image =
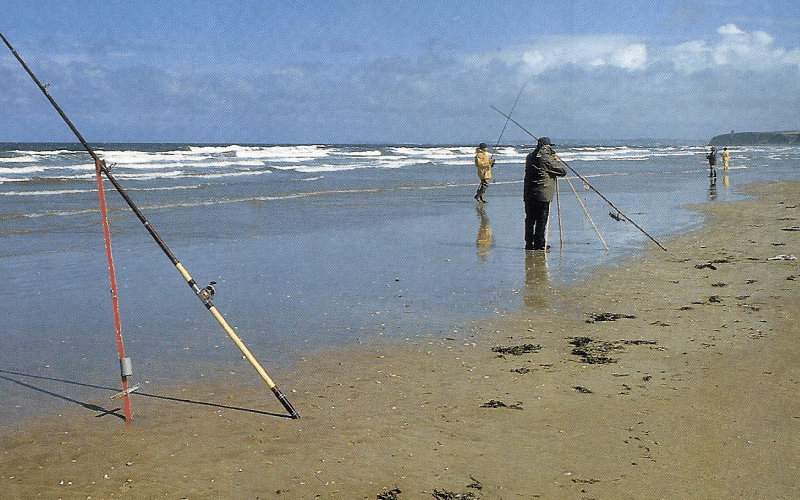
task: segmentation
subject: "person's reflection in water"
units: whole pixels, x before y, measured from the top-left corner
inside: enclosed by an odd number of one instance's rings
[[[480,222],[476,239],[477,253],[480,261],[485,263],[487,256],[491,253],[489,249],[490,249],[493,243],[492,232],[483,204],[476,204],[476,211]]]
[[[524,301],[527,306],[543,309],[547,307],[547,303],[549,279],[547,268],[547,258],[545,252],[535,251],[527,251],[525,257],[526,289],[525,287]]]
[[[717,195],[716,176],[712,177],[710,177],[710,182],[709,191],[710,201],[714,201],[717,199]]]

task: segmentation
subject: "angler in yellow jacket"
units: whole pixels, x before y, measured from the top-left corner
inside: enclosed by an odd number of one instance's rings
[[[725,148],[724,146],[722,154],[721,152],[721,157],[723,165],[723,170],[727,172],[729,170],[730,164],[730,154],[726,146]]]
[[[478,189],[474,198],[478,201],[485,203],[486,202],[483,196],[491,178],[491,169],[496,161],[489,158],[486,152],[486,143],[481,143],[476,150],[475,160],[475,164],[480,182]]]

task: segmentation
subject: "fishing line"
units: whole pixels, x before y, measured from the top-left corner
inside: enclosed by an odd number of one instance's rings
[[[506,128],[511,116],[512,115],[517,104],[522,94],[525,87],[524,83],[519,92],[506,120],[499,136],[490,156],[490,160],[493,157]]]

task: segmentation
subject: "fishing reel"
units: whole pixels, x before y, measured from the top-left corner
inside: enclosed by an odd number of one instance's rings
[[[201,300],[206,301],[211,299],[215,295],[216,291],[214,285],[217,283],[214,281],[210,281],[209,285],[199,290],[198,295]]]

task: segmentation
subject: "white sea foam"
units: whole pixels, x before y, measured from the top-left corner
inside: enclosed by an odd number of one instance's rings
[[[561,152],[559,150],[558,155],[565,161],[579,160],[580,161],[599,161],[616,160],[620,161],[627,160],[647,160],[652,153],[652,150],[646,149],[623,147],[613,147],[609,148],[595,147],[588,147],[584,148],[574,148]]]
[[[312,145],[300,145],[298,146],[276,146],[254,147],[237,147],[233,150],[238,158],[258,158],[266,161],[287,162],[296,162],[311,161],[329,156],[329,152],[324,146]]]
[[[302,165],[280,166],[274,166],[274,168],[281,170],[293,170],[302,173],[310,173],[331,172],[353,170],[360,168],[364,168],[364,165],[360,166],[356,164],[346,164],[342,165],[332,164],[321,164],[319,165]]]
[[[377,166],[385,168],[400,168],[415,165],[429,164],[429,161],[422,161],[418,159],[391,158],[389,159],[384,159],[380,160]]]
[[[228,146],[190,146],[189,149],[192,153],[201,154],[216,154],[223,153],[231,151],[235,151],[242,148],[236,145],[230,145]]]
[[[44,168],[40,167],[0,167],[0,175],[11,176],[24,176],[28,177],[32,174],[40,173],[44,171]]]
[[[19,154],[26,155],[30,155],[35,157],[40,156],[52,156],[70,154],[74,154],[75,151],[60,149],[62,150],[46,150],[42,151],[20,150],[15,150],[12,152]]]
[[[355,157],[372,157],[374,158],[382,156],[382,153],[378,150],[373,150],[369,151],[338,151],[333,153],[337,155]]]
[[[282,183],[311,180],[336,182],[336,175],[359,175],[345,173],[360,170],[383,170],[402,171],[398,174],[387,174],[400,179],[408,169],[435,176],[440,169],[445,175],[472,176],[467,167],[474,163],[475,146],[432,146],[400,145],[377,147],[314,145],[245,146],[233,144],[213,146],[179,146],[161,151],[133,145],[120,149],[102,149],[97,152],[109,165],[114,176],[123,181],[135,181],[135,188],[162,187],[149,185],[162,182],[170,186],[202,182],[212,185],[220,179],[257,178],[263,174],[290,172],[308,175],[287,180],[285,176],[278,177]],[[32,182],[58,182],[53,191],[59,190],[80,192],[86,182],[94,183],[95,167],[84,151],[55,149],[43,151],[21,150],[10,152],[18,156],[0,159],[0,182],[7,188],[6,197],[21,192],[48,194],[50,190],[40,186],[31,186],[31,190],[18,189],[17,185]],[[645,167],[633,166],[656,158],[661,165],[681,156],[685,165],[675,171],[691,171],[702,166],[708,148],[702,145],[662,145],[568,146],[556,146],[556,151],[566,162],[586,162],[584,175],[625,175],[629,170],[638,171]],[[756,157],[770,161],[794,157],[798,148],[754,146],[731,148],[736,166],[761,164],[751,159]],[[506,146],[497,147],[493,157],[502,166],[524,164],[524,158],[533,148]],[[291,184],[284,184],[285,188],[291,191]]]
[[[96,192],[96,190],[82,189],[65,189],[63,190],[43,190],[21,191],[16,191],[0,192],[0,196],[50,196],[70,194],[80,194],[92,192]]]
[[[416,156],[421,156],[426,155],[427,151],[426,148],[397,147],[390,147],[389,150],[399,155]]]
[[[102,151],[97,153],[105,160],[107,164],[134,165],[150,165],[162,163],[170,163],[194,161],[194,157],[181,151],[159,152],[125,151]]]
[[[40,160],[34,156],[30,155],[24,155],[24,156],[0,158],[0,164],[15,163],[34,163]]]
[[[240,177],[253,176],[257,176],[272,173],[268,170],[261,170],[259,171],[243,171],[222,173],[204,174],[201,175],[197,174],[188,174],[184,177],[191,178],[214,179],[225,178]]]
[[[145,173],[115,173],[114,176],[119,180],[134,180],[138,181],[158,179],[165,179],[170,178],[174,179],[183,177],[184,173],[182,170],[172,170],[170,171],[164,171]]]

